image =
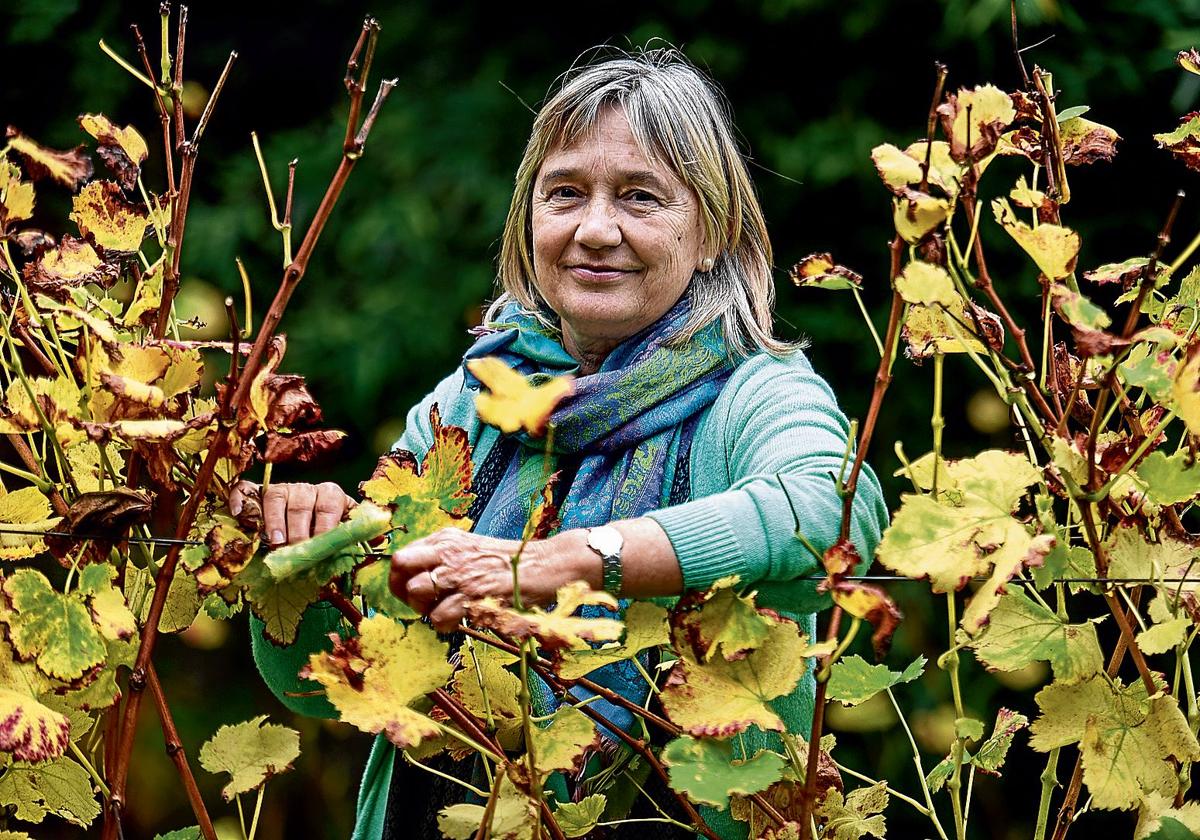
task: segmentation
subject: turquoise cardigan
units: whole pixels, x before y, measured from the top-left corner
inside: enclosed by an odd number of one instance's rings
[[[821,571],[813,558],[795,537],[796,519],[804,536],[821,552],[837,539],[842,505],[834,484],[844,456],[849,427],[829,387],[799,351],[782,360],[761,352],[738,364],[721,393],[698,422],[690,454],[691,501],[647,514],[661,525],[676,549],[686,589],[703,589],[722,576],[735,575],[758,591],[757,603],[798,621],[810,638],[815,632],[815,612],[828,606],[828,597],[816,594],[814,582],[803,579]],[[323,604],[307,610],[294,645],[280,648],[263,639],[261,622],[251,619],[254,657],[268,686],[285,706],[307,716],[338,717],[325,697],[293,697],[286,694],[310,691],[320,686],[296,677],[312,652],[331,647],[326,634],[336,628],[340,614]],[[443,423],[467,429],[477,469],[500,434],[495,428],[480,423],[474,409],[475,392],[466,388],[459,368],[407,414],[407,427],[395,446],[422,455],[433,443],[428,409],[436,401]],[[354,840],[377,840],[381,837],[394,758],[390,743],[378,736],[360,784]],[[854,506],[852,538],[863,558],[871,558],[887,516],[879,484],[870,469],[863,469]],[[807,735],[811,722],[815,685],[811,668],[793,692],[772,702],[790,731]],[[726,812],[704,809],[704,817],[721,837],[746,837],[746,824],[732,821]],[[750,755],[761,747],[778,747],[771,735],[753,730],[744,739]]]

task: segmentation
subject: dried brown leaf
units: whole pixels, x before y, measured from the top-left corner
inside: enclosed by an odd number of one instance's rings
[[[30,178],[37,180],[48,177],[73,190],[89,179],[93,173],[93,166],[83,144],[67,151],[58,151],[40,145],[14,127],[9,125],[5,134],[10,146],[20,157]]]

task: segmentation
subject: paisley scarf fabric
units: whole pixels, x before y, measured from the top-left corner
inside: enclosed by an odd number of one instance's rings
[[[691,305],[685,297],[649,328],[623,342],[610,353],[596,373],[576,378],[574,392],[554,413],[553,458],[564,467],[563,483],[570,482],[561,508],[563,529],[593,526],[640,515],[687,498],[687,460],[698,415],[717,398],[732,369],[719,323],[709,325],[682,347],[663,346],[687,321]],[[497,329],[481,337],[465,355],[465,360],[495,355],[531,379],[574,373],[579,363],[564,350],[557,336],[530,315],[512,306],[502,311]],[[518,436],[519,446],[498,442],[494,451],[515,451],[506,466],[487,464],[497,478],[494,490],[477,517],[476,532],[518,540],[529,513],[530,502],[544,473],[545,441]],[[640,703],[648,689],[630,661],[599,668],[590,678]],[[602,700],[592,705],[622,729],[632,725],[631,714]],[[532,686],[539,715],[553,711],[553,698],[546,686]],[[467,373],[468,384],[478,383]]]

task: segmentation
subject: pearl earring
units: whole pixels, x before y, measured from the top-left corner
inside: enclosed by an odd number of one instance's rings
[[[701,272],[708,272],[712,270],[715,264],[714,259],[710,257],[707,257],[702,260],[700,268]]]

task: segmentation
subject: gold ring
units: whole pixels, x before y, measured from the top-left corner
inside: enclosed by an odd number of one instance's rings
[[[429,575],[430,579],[433,586],[435,599],[441,597],[440,587],[437,577],[437,568],[429,571]]]

